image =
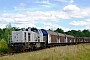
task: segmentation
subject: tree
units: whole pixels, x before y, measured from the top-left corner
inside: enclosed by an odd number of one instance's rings
[[[7,43],[3,38],[0,42],[0,53],[7,53],[8,51],[8,47]]]
[[[0,27],[0,41],[3,37],[3,31]]]
[[[11,28],[11,26],[12,28],[11,23],[10,23],[6,25],[6,28]]]
[[[61,28],[59,29],[58,27],[55,31],[56,32],[65,34],[64,33],[64,32]]]
[[[11,37],[12,29],[13,28],[5,28],[4,31],[4,35],[3,39],[8,43]]]
[[[84,30],[82,31],[86,37],[90,37],[90,31],[88,30]]]
[[[54,31],[51,29],[49,29],[49,31]]]
[[[80,30],[76,31],[77,30],[73,30],[65,32],[66,34],[75,36],[76,37],[85,37],[84,33]]]
[[[12,27],[13,32],[14,31],[17,31],[22,30],[18,27],[19,28],[15,27]]]

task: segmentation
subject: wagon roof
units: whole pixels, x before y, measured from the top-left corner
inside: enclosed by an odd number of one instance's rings
[[[66,37],[70,37],[74,38],[74,36],[70,35],[66,35],[65,33]]]
[[[81,38],[90,39],[90,37],[75,37],[77,38]]]
[[[59,33],[57,34],[60,36],[65,36],[65,34]]]
[[[51,35],[58,35],[58,33],[56,32],[51,31],[47,30],[47,33]]]
[[[70,37],[74,38],[74,36],[65,34],[60,33],[47,30],[47,33],[51,35],[57,35],[66,37]]]

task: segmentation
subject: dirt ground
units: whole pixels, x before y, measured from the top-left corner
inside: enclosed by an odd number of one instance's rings
[[[9,53],[5,54],[0,54],[0,57],[11,55],[14,55],[12,53]]]

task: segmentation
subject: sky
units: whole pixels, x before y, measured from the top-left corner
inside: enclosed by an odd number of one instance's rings
[[[5,28],[7,24],[11,23],[12,27],[26,28],[29,27],[35,27],[39,29],[46,29],[46,30],[50,29],[54,30],[58,28],[60,28],[64,30],[64,31],[75,30],[80,30],[89,29],[90,31],[90,2],[89,4],[90,0],[0,0],[0,28]]]

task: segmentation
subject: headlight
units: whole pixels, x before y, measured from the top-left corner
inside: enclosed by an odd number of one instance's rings
[[[11,46],[13,46],[12,44]]]

